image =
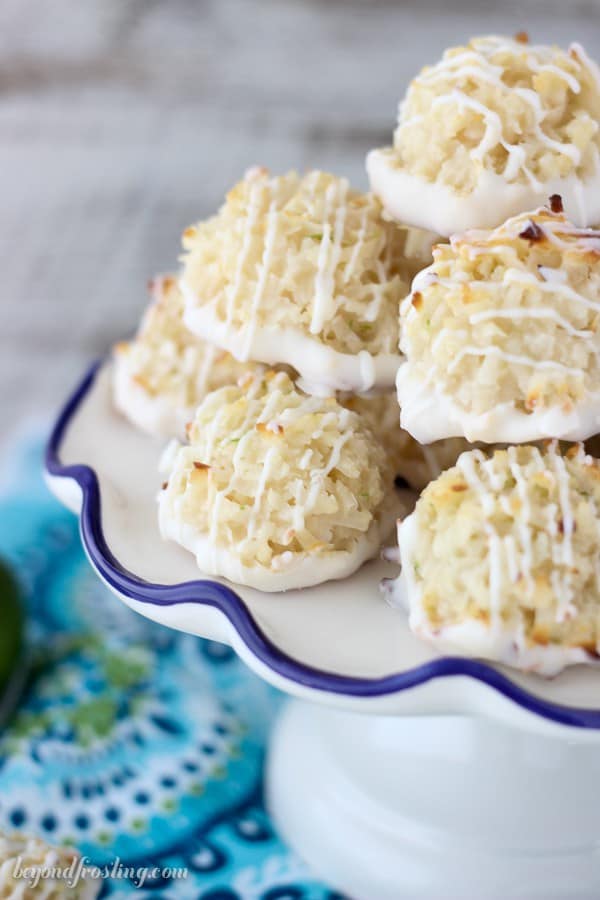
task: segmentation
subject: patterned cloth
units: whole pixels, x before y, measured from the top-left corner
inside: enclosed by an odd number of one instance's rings
[[[266,732],[281,699],[277,693],[249,672],[228,647],[166,629],[132,612],[109,593],[93,573],[82,551],[76,518],[51,498],[41,480],[41,447],[37,440],[19,444],[9,474],[4,466],[0,504],[0,554],[16,573],[27,608],[28,681],[18,709],[0,734],[0,829],[31,832],[50,842],[76,845],[96,865],[110,864],[118,856],[123,867],[187,867],[188,877],[176,881],[160,877],[134,891],[141,898],[201,898],[207,900],[333,900],[339,896],[314,880],[302,862],[277,839],[262,804],[260,777]],[[132,880],[104,879],[101,896],[130,897],[135,889]]]

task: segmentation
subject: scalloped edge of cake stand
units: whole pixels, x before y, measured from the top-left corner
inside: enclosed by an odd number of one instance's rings
[[[325,703],[343,710],[388,715],[472,714],[485,716],[525,730],[583,740],[600,740],[600,710],[569,706],[549,701],[530,692],[493,666],[481,661],[457,657],[440,657],[413,668],[377,678],[354,677],[315,668],[287,655],[269,639],[237,593],[227,585],[206,579],[165,585],[145,581],[123,567],[108,545],[102,529],[100,488],[96,472],[86,464],[62,464],[61,447],[70,425],[91,388],[105,360],[97,360],[68,399],[58,416],[46,447],[45,474],[48,485],[57,498],[79,515],[83,546],[94,569],[107,586],[132,609],[160,623],[231,644],[241,658],[260,676],[285,692],[301,698]]]

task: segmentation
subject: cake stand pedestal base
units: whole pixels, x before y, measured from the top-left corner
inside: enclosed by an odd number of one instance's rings
[[[267,766],[267,805],[283,837],[328,883],[356,900],[534,900],[596,900],[600,895],[600,749],[597,745],[524,733],[480,718],[446,716],[401,718],[358,715],[295,700],[287,704],[274,730]]]

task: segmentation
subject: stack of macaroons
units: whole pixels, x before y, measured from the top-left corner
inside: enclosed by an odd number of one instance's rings
[[[375,197],[352,190],[345,179],[318,171],[277,177],[255,168],[231,190],[217,215],[184,231],[184,254],[181,276],[163,276],[151,282],[151,301],[135,338],[114,348],[114,404],[135,426],[152,435],[180,440],[163,459],[164,488],[159,499],[161,533],[194,553],[202,572],[269,591],[303,587],[347,575],[378,553],[401,507],[396,485],[419,489],[457,458],[467,442],[455,439],[426,449],[401,430],[394,382],[400,361],[398,311],[414,275],[431,260],[432,235],[384,220]]]
[[[398,525],[402,573],[389,592],[408,609],[411,629],[444,651],[489,658],[549,675],[572,663],[596,661],[600,647],[600,500],[597,463],[592,457],[600,424],[600,232],[591,227],[600,220],[600,72],[578,44],[565,52],[556,47],[529,46],[525,34],[513,40],[487,36],[446,52],[439,64],[424,69],[411,85],[401,107],[393,148],[371,152],[367,164],[372,187],[390,217],[449,236],[433,248],[433,262],[417,274],[400,309],[400,364],[396,381],[402,427],[419,443],[456,439],[476,443],[425,489],[412,514]],[[589,441],[566,450],[557,441]]]
[[[345,178],[318,171],[277,176],[255,167],[230,191],[216,215],[185,230],[181,274],[155,283],[154,300],[135,339],[115,352],[115,403],[134,424],[153,434],[183,438],[163,456],[164,486],[159,499],[161,533],[193,552],[202,571],[271,592],[348,576],[379,551],[398,496],[393,485],[425,491],[398,531],[403,571],[397,585],[415,633],[446,650],[494,659],[549,674],[570,663],[595,661],[600,607],[600,519],[594,437],[600,429],[600,235],[593,226],[600,221],[600,71],[581,47],[530,46],[523,33],[515,38],[483,37],[448,52],[414,79],[401,106],[392,147],[370,152],[367,162],[372,194],[353,190]],[[588,441],[570,450],[558,441]]]

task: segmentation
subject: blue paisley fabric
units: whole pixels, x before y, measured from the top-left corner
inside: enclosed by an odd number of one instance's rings
[[[77,520],[48,494],[41,477],[42,451],[40,440],[21,441],[3,468],[0,501],[0,555],[15,572],[27,611],[27,683],[17,709],[0,732],[0,829],[34,833],[52,843],[73,844],[94,864],[110,866],[117,857],[124,870],[160,867],[187,868],[187,878],[148,877],[141,889],[132,878],[104,878],[101,897],[198,898],[202,900],[336,900],[340,896],[312,878],[305,865],[279,841],[265,812],[261,796],[261,768],[267,732],[281,697],[247,670],[228,647],[166,629],[128,610],[96,579],[81,548]]]

